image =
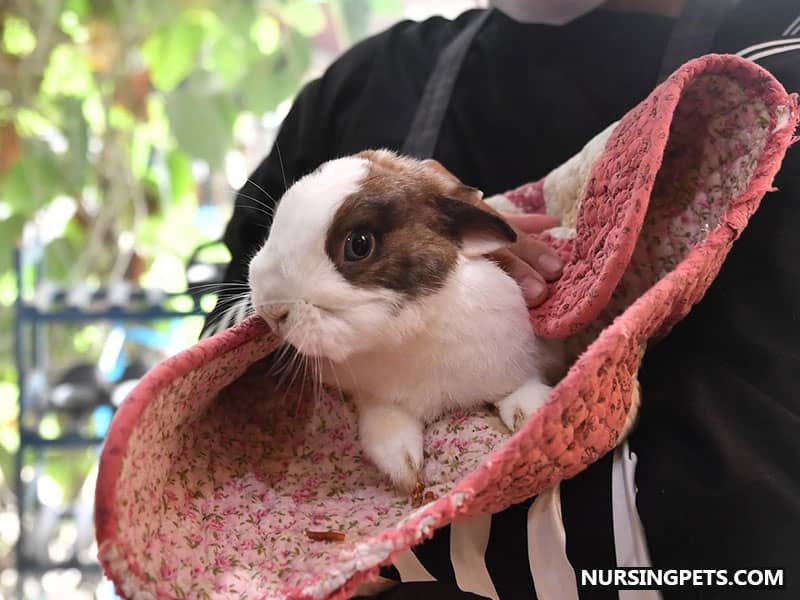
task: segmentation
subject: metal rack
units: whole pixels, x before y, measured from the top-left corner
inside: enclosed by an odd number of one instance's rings
[[[76,568],[85,573],[100,570],[96,564],[84,563],[74,558],[62,563],[43,564],[27,555],[24,550],[26,530],[26,510],[35,504],[30,491],[36,487],[36,478],[29,482],[23,481],[23,468],[28,454],[34,454],[34,463],[41,464],[46,450],[53,448],[101,448],[104,437],[69,431],[55,438],[41,436],[37,427],[31,427],[32,397],[38,373],[38,385],[47,380],[48,364],[48,328],[60,324],[97,321],[116,322],[148,322],[173,319],[206,314],[200,303],[205,294],[193,292],[170,293],[133,287],[124,284],[110,288],[89,290],[85,289],[56,289],[44,279],[44,250],[37,246],[18,246],[14,251],[14,265],[17,281],[14,331],[15,347],[14,351],[19,390],[19,446],[15,459],[15,488],[20,528],[15,550],[20,586],[25,575],[39,574],[48,569]]]

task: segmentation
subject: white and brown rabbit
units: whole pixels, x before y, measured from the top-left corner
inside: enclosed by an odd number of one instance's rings
[[[352,397],[358,409],[360,441],[367,456],[403,491],[410,491],[418,483],[423,461],[423,432],[425,425],[451,409],[495,404],[504,423],[513,431],[544,404],[551,390],[542,377],[559,360],[551,348],[533,334],[523,294],[515,281],[485,255],[514,243],[517,235],[501,218],[475,206],[481,192],[464,185],[430,161],[421,162],[381,150],[330,161],[289,188],[278,205],[268,239],[250,263],[249,279],[252,305],[271,327],[302,355],[321,358],[325,383],[338,386]]]

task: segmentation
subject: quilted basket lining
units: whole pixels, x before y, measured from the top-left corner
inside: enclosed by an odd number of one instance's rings
[[[769,134],[770,116],[763,101],[744,90],[736,80],[723,75],[707,75],[698,78],[685,89],[672,122],[666,150],[655,180],[649,207],[631,261],[601,318],[593,326],[594,331],[607,324],[660,279],[675,269],[693,247],[702,241],[719,225],[733,198],[737,198],[750,181]]]
[[[288,590],[304,586],[318,594],[335,588],[357,572],[382,563],[392,549],[373,537],[407,519],[412,511],[406,498],[399,498],[358,450],[353,409],[333,395],[325,395],[316,402],[295,400],[294,392],[274,391],[271,380],[257,373],[241,376],[244,368],[266,355],[275,345],[271,338],[255,338],[178,378],[155,395],[132,432],[115,489],[117,537],[102,544],[101,553],[120,579],[123,592],[130,597],[209,598],[238,597],[279,597]],[[691,248],[719,225],[729,203],[747,185],[769,134],[769,114],[763,102],[749,95],[733,79],[708,74],[695,80],[683,93],[662,165],[658,168],[651,205],[629,269],[623,277],[601,319],[607,322],[678,264]],[[491,452],[501,447],[509,435],[487,410],[466,414],[452,414],[426,431],[426,477],[435,496],[445,494],[455,482],[477,469]],[[310,542],[305,529],[345,531],[347,538],[344,544]]]

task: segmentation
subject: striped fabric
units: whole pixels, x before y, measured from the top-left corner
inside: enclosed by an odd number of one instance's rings
[[[394,565],[383,569],[382,578],[398,582],[440,581],[456,584],[461,590],[494,600],[536,599],[561,600],[578,600],[583,597],[578,582],[580,568],[646,567],[650,564],[644,532],[636,508],[634,479],[636,459],[625,443],[582,475],[530,500],[493,515],[483,515],[442,528],[430,540],[397,558]],[[594,589],[590,597],[626,600],[658,600],[661,596],[655,591],[627,591],[619,593]],[[608,494],[586,507],[584,488],[594,487],[597,478],[605,479]]]

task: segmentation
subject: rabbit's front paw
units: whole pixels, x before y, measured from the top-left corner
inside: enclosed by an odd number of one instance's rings
[[[527,421],[533,415],[545,404],[553,388],[536,379],[530,379],[520,386],[517,390],[496,403],[501,420],[513,432],[518,431]]]
[[[363,449],[372,462],[385,474],[389,476],[396,488],[405,493],[411,493],[420,479],[423,462],[423,427],[421,422],[395,407],[378,405],[360,407],[359,424],[360,438]]]

